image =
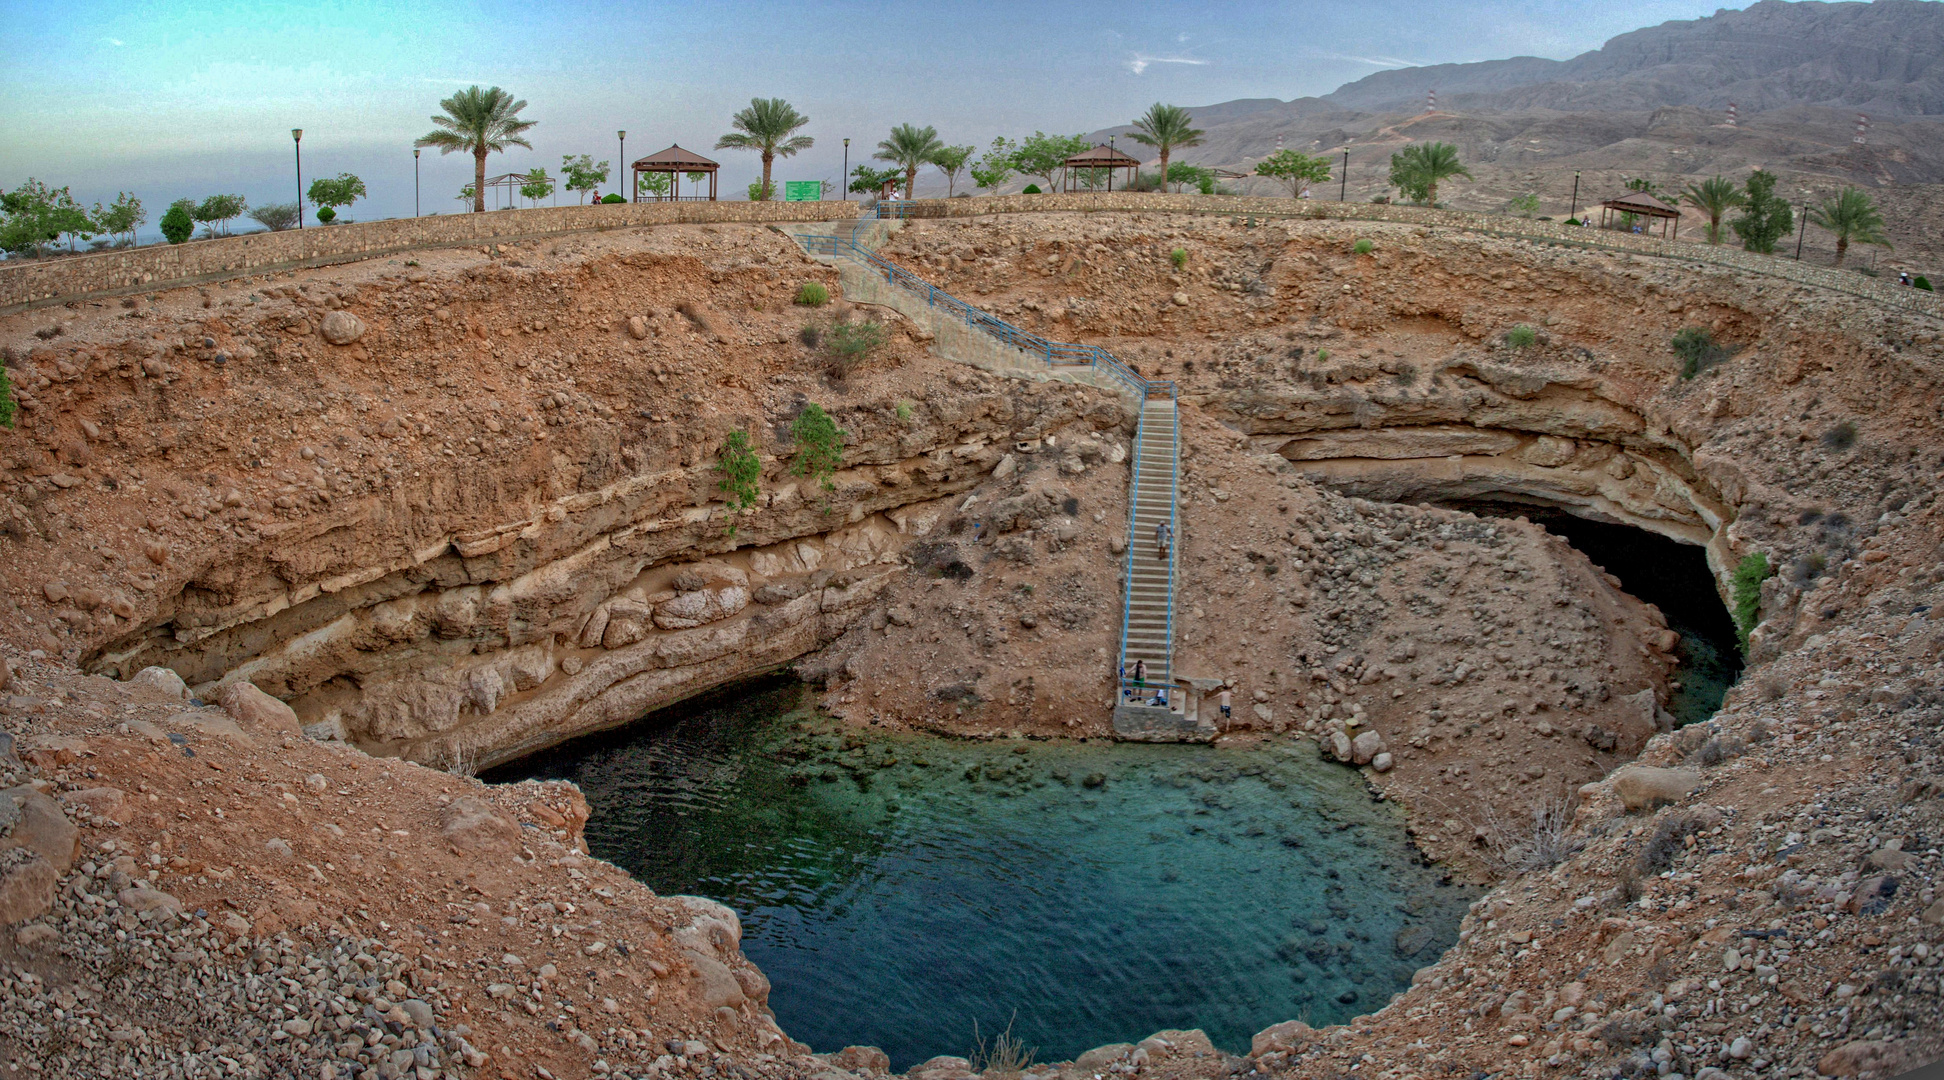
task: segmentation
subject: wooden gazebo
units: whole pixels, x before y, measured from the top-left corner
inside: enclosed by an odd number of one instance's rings
[[[630,166],[635,177],[633,188],[635,202],[658,201],[716,201],[719,163],[675,145],[662,151],[639,159]],[[642,173],[669,173],[671,182],[669,194],[642,194],[639,182]],[[706,195],[680,195],[680,182],[682,173],[707,173],[709,191]]]
[[[1113,170],[1124,168],[1130,170],[1130,179],[1136,175],[1140,164],[1138,160],[1106,145],[1097,144],[1090,149],[1071,156],[1062,163],[1065,169],[1065,191],[1072,192],[1076,170],[1107,169],[1108,191],[1112,190]]]
[[[516,208],[520,197],[519,189],[529,181],[526,173],[508,173],[500,176],[488,178],[485,183],[485,188],[494,192],[495,209],[503,208],[498,205],[499,195],[503,190],[506,197],[506,208]]]
[[[1672,222],[1673,236],[1678,237],[1678,224],[1681,214],[1679,210],[1643,192],[1630,192],[1625,195],[1603,202],[1601,228],[1609,228],[1609,217],[1615,213],[1663,219],[1663,238],[1668,238],[1668,221]]]

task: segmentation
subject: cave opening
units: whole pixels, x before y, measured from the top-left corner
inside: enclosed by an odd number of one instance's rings
[[[1438,505],[1490,517],[1522,517],[1560,537],[1620,581],[1622,590],[1659,608],[1681,640],[1675,650],[1678,664],[1667,710],[1683,725],[1711,719],[1744,668],[1735,625],[1719,594],[1702,547],[1682,543],[1636,527],[1583,518],[1553,506],[1504,500],[1479,499],[1443,502]]]

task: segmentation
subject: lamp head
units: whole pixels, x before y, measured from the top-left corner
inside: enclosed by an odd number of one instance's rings
[[[304,130],[300,128],[295,128],[290,130],[294,141],[295,142],[300,142]]]
[[[845,137],[842,141],[844,146],[847,148],[851,141],[851,138]]]
[[[627,134],[625,130],[618,130],[617,133],[618,138],[624,140],[626,135]]]
[[[415,159],[420,158],[422,151],[420,148],[414,148],[414,155]]]

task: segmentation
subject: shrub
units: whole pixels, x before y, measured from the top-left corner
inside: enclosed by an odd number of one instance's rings
[[[1175,269],[1179,270],[1185,267],[1188,257],[1188,255],[1185,249],[1177,247],[1170,252],[1170,259]]]
[[[1537,332],[1532,326],[1525,324],[1517,324],[1506,333],[1505,340],[1512,347],[1521,349],[1529,347],[1537,342]]]
[[[259,206],[250,210],[248,216],[271,231],[283,231],[296,226],[300,214],[300,209],[298,203],[278,203]]]
[[[1759,551],[1745,556],[1738,565],[1732,577],[1732,589],[1734,600],[1733,614],[1741,647],[1745,654],[1749,645],[1749,636],[1758,621],[1761,583],[1774,573],[1766,556]]]
[[[1685,814],[1670,814],[1662,817],[1639,857],[1639,869],[1643,874],[1656,874],[1670,866],[1683,847],[1687,837],[1700,830],[1703,823],[1697,816]]]
[[[1569,226],[1579,227],[1583,224],[1581,220],[1575,217],[1570,217],[1562,223]]]
[[[806,346],[813,348],[817,347],[822,338],[822,330],[814,324],[806,324],[800,329],[798,337],[799,341]]]
[[[334,221],[337,215],[335,209],[329,206],[322,206],[316,210],[315,215],[319,222],[327,225]]]
[[[993,1080],[1016,1077],[1032,1066],[1036,1048],[1026,1048],[1021,1038],[1012,1035],[1012,1021],[996,1036],[990,1047],[978,1032],[976,1018],[974,1024],[975,1046],[968,1056],[973,1071]],[[1100,784],[1088,782],[1086,786],[1099,788]]]
[[[1732,354],[1730,350],[1716,343],[1710,331],[1701,327],[1685,327],[1671,339],[1671,347],[1684,361],[1680,378],[1689,379],[1729,358]]]
[[[1374,245],[1372,241],[1368,239],[1359,239],[1354,242],[1352,249],[1354,254],[1359,255],[1366,255],[1371,253],[1374,249]]]
[[[1506,818],[1491,804],[1485,805],[1485,826],[1491,859],[1503,875],[1508,876],[1531,871],[1549,870],[1577,852],[1584,845],[1570,834],[1574,811],[1563,797],[1554,796],[1535,803],[1531,809],[1529,821],[1517,816]]]
[[[728,504],[732,512],[739,513],[755,505],[759,495],[758,481],[761,471],[761,464],[745,432],[739,429],[731,432],[720,449],[716,470],[720,476],[717,487],[728,496]]]
[[[913,403],[908,400],[900,399],[895,406],[895,414],[901,422],[909,423],[914,415]]]
[[[620,204],[626,201],[622,196],[617,193],[610,193],[600,201],[605,204]]]
[[[809,403],[791,423],[791,437],[797,448],[793,471],[797,475],[810,477],[818,481],[827,492],[835,489],[829,477],[841,462],[844,433],[817,403]]]
[[[818,282],[804,282],[800,288],[795,301],[799,305],[815,307],[825,305],[829,299],[829,292],[826,286]]]
[[[1317,357],[1318,362],[1325,362],[1329,360],[1331,354],[1327,348],[1318,348]]]
[[[1934,291],[1932,284],[1926,276],[1918,275],[1913,281],[1913,286],[1928,291]]]
[[[863,359],[871,352],[885,344],[887,337],[884,327],[874,320],[857,323],[837,323],[824,335],[823,348],[834,357],[848,364]]]
[[[10,379],[4,365],[0,363],[0,426],[12,429],[15,425],[16,404]]]
[[[1852,420],[1842,420],[1825,432],[1821,440],[1825,446],[1838,451],[1845,451],[1854,446],[1858,436],[1858,428]]]
[[[1027,184],[1022,190],[1021,194],[1037,194],[1042,193],[1041,189],[1035,184]]]
[[[190,238],[194,230],[194,222],[188,207],[184,205],[185,200],[171,205],[159,222],[160,229],[165,239],[172,244],[180,244]]]

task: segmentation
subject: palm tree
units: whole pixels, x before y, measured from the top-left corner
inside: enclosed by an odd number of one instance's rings
[[[1135,130],[1129,136],[1141,144],[1159,148],[1159,174],[1163,179],[1163,191],[1173,150],[1202,145],[1204,132],[1191,126],[1191,115],[1181,107],[1155,103],[1144,115],[1134,121]]]
[[[1425,204],[1435,207],[1437,187],[1443,180],[1458,176],[1473,180],[1472,174],[1459,161],[1456,147],[1448,143],[1432,142],[1408,146],[1393,155],[1391,161],[1391,182],[1407,195],[1420,195]]]
[[[1703,211],[1709,218],[1707,235],[1710,245],[1720,244],[1722,237],[1722,219],[1727,211],[1742,205],[1743,195],[1739,187],[1731,181],[1718,175],[1710,179],[1697,183],[1690,183],[1681,196],[1682,201]]]
[[[935,127],[927,126],[921,129],[909,124],[902,124],[892,129],[888,139],[880,142],[873,158],[893,163],[905,171],[905,199],[912,199],[916,175],[920,167],[931,162],[938,152],[945,149],[945,145],[938,137]]]
[[[1840,266],[1852,241],[1887,248],[1892,247],[1884,234],[1885,223],[1873,200],[1864,192],[1854,187],[1845,187],[1838,195],[1809,210],[1809,221],[1818,227],[1835,233],[1837,241],[1834,265]]]
[[[771,182],[773,160],[778,157],[787,157],[814,146],[813,137],[790,134],[810,122],[809,118],[800,114],[787,102],[779,98],[764,99],[753,98],[749,106],[732,116],[732,126],[739,130],[721,137],[715,145],[717,149],[739,149],[760,151],[762,164],[761,193],[764,200],[768,200],[773,190]]]
[[[475,179],[472,189],[475,212],[483,212],[487,154],[491,152],[502,152],[510,145],[533,148],[522,134],[537,122],[520,119],[518,114],[528,104],[496,86],[484,91],[475,85],[440,102],[445,115],[430,118],[440,129],[417,139],[414,146],[438,148],[442,155],[458,151],[471,152],[475,159]]]

